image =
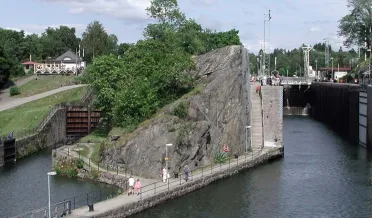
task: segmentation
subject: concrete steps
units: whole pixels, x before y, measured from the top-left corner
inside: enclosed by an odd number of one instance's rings
[[[262,136],[263,132],[262,125],[261,102],[261,100],[259,94],[260,93],[256,93],[256,86],[260,85],[258,83],[251,83],[251,100],[252,104],[251,119],[251,131],[252,149],[255,150],[260,150],[263,145],[263,141]]]

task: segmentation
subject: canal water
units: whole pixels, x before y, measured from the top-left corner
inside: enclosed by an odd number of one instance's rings
[[[370,155],[361,147],[349,144],[327,127],[309,117],[292,117],[284,117],[283,137],[284,137],[285,154],[283,158],[255,168],[229,178],[214,183],[200,190],[170,201],[133,216],[133,218],[171,218],[175,217],[212,218],[241,217],[296,217],[372,217],[372,186],[368,186],[368,181],[371,177],[372,164]]]
[[[51,150],[46,149],[16,162],[15,164],[6,165],[5,167],[0,167],[0,218],[18,215],[32,210],[42,208],[48,206],[48,201],[47,172],[51,171],[52,167],[52,159]],[[117,193],[117,188],[107,185],[86,180],[77,179],[73,179],[61,176],[51,176],[51,204],[60,202],[70,197],[79,196],[75,199],[86,199],[86,193],[101,190],[104,197],[112,193]],[[85,202],[77,202],[86,205]]]

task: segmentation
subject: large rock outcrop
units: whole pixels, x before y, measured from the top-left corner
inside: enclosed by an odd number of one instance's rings
[[[187,163],[191,170],[196,167],[206,165],[213,162],[214,154],[221,151],[224,143],[230,147],[230,154],[242,153],[245,149],[245,127],[250,124],[250,92],[248,51],[241,46],[228,46],[197,57],[195,59],[197,70],[191,73],[198,78],[200,85],[199,90],[194,91],[162,109],[154,118],[145,122],[133,133],[124,136],[110,148],[106,149],[103,156],[105,164],[114,166],[119,165],[135,175],[151,178],[160,178],[161,169],[165,166],[165,145],[170,142],[174,145],[168,148],[169,165],[171,172],[180,172]],[[186,105],[186,116],[174,116],[174,110],[181,104]]]

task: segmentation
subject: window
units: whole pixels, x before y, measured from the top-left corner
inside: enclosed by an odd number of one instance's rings
[[[27,65],[24,67],[28,70],[30,67],[31,66]]]

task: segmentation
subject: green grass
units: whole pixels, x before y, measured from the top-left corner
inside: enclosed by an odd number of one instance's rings
[[[87,158],[91,158],[89,156],[89,147],[86,145],[78,144],[77,147],[80,151],[80,155]],[[79,154],[79,151],[76,151],[77,154]]]
[[[99,154],[100,147],[100,143],[93,143],[95,144],[91,147],[93,150],[90,157],[93,162],[97,164],[99,161],[100,152]]]
[[[46,75],[44,76],[39,76],[38,75],[37,80],[32,80],[26,83],[19,87],[20,89],[21,94],[13,97],[25,97],[30,96],[41,93],[51,90],[56,89],[67,84],[71,84],[71,82],[76,78],[73,76],[51,75]]]
[[[15,132],[15,136],[17,133],[17,131],[22,131],[31,129],[37,127],[42,120],[48,113],[53,106],[63,102],[79,100],[84,93],[85,87],[80,87],[58,93],[54,95],[50,96],[34,101],[24,104],[20,106],[3,111],[0,112],[0,135],[9,134],[13,129]]]

